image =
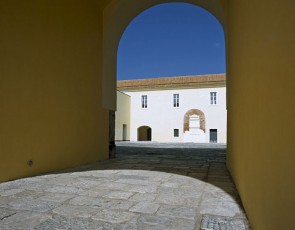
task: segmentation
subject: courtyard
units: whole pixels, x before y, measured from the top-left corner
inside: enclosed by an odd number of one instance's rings
[[[239,230],[248,230],[249,226],[245,213],[241,205],[238,193],[226,167],[226,145],[219,144],[165,143],[143,142],[118,142],[117,147],[117,158],[94,163],[44,175],[12,181],[0,184],[0,229],[127,229],[189,229],[216,230],[220,229]]]

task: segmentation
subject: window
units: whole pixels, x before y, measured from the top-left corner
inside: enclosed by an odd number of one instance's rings
[[[217,92],[210,92],[210,104],[217,104]]]
[[[179,137],[179,129],[174,129],[174,137]]]
[[[147,108],[147,95],[142,95],[142,102],[141,105],[142,103],[142,108]]]
[[[173,107],[179,107],[179,94],[173,94]]]

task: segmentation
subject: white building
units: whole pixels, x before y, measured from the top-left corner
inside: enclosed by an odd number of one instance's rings
[[[207,143],[211,142],[226,143],[226,123],[227,119],[226,104],[226,79],[225,74],[220,74],[216,75],[190,76],[183,77],[161,78],[138,80],[117,81],[117,87],[120,92],[117,93],[118,99],[116,118],[116,140],[144,141],[175,142],[192,142]],[[130,107],[130,112],[127,111]],[[124,115],[121,114],[124,110]]]

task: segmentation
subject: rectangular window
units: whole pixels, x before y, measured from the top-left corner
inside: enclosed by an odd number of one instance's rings
[[[173,107],[179,107],[179,94],[173,94]]]
[[[210,92],[210,104],[217,104],[217,92]]]
[[[174,129],[174,137],[179,137],[179,129]]]
[[[142,102],[141,105],[142,103],[142,108],[147,108],[147,95],[142,95]]]

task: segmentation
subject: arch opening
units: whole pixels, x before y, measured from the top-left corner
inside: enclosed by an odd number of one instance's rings
[[[148,126],[142,126],[137,128],[137,140],[140,141],[152,141],[152,128]]]
[[[179,5],[172,1],[163,2],[159,1],[158,3],[141,10],[130,20],[133,22],[127,24],[123,32],[117,48],[118,52],[116,60],[118,63],[118,80],[117,89],[125,94],[129,97],[131,107],[130,114],[130,123],[130,141],[138,141],[138,132],[137,128],[143,124],[148,124],[153,127],[154,131],[153,141],[166,142],[184,142],[184,132],[188,131],[189,121],[183,122],[183,116],[190,108],[202,108],[208,116],[207,128],[221,130],[222,139],[220,143],[226,143],[226,129],[223,121],[222,128],[212,120],[214,109],[209,100],[209,95],[214,92],[218,91],[219,98],[223,98],[215,108],[221,108],[225,111],[225,96],[226,92],[225,87],[226,82],[225,78],[225,74],[219,74],[225,72],[225,50],[223,30],[218,21],[209,13],[207,9],[196,4],[189,4],[185,1]],[[199,72],[198,68],[192,69],[182,68],[175,73],[164,75],[158,72],[151,63],[156,59],[154,54],[162,55],[166,51],[155,48],[157,45],[160,47],[169,47],[169,55],[165,56],[168,61],[180,56],[178,52],[183,47],[188,51],[180,53],[198,53],[190,51],[202,47],[202,57],[197,57],[205,62],[210,63],[204,72]],[[146,44],[148,40],[148,33],[152,34],[155,33],[154,27],[161,23],[159,19],[156,19],[155,12],[160,13],[158,17],[166,13],[164,17],[171,24],[170,26],[178,33],[171,33],[171,29],[168,34],[180,34],[184,38],[190,38],[189,44],[182,40],[176,39],[172,46],[158,45],[159,42],[156,38],[160,38],[160,41],[168,41],[175,38],[170,36],[166,37],[166,34],[160,33],[151,40],[150,44]],[[189,85],[191,80],[187,77],[180,88],[173,84],[166,89],[165,94],[162,86],[170,84],[168,77],[164,84],[156,79],[142,83],[134,82],[129,84],[126,80],[123,85],[119,84],[125,80],[155,78],[159,77],[163,79],[167,76],[181,77],[187,74],[193,77],[203,76],[204,85],[196,84],[192,87]],[[223,66],[223,70],[219,69],[215,73],[211,66],[216,66],[211,58],[205,58],[205,54],[209,53],[208,57],[215,53],[208,49],[208,43],[202,41],[200,34],[206,34],[215,30],[214,37],[219,41],[218,46],[222,46],[222,52],[219,51],[221,55],[212,55],[219,61],[218,65]],[[209,133],[205,126],[204,112],[197,112],[189,115],[200,115],[201,121],[200,131]],[[187,20],[183,21],[179,17],[181,10],[186,18],[194,19],[190,25]],[[178,106],[172,106],[171,101],[172,96],[178,96]],[[171,63],[167,67],[167,63],[157,62],[156,66],[163,65],[162,69],[171,69]],[[132,70],[127,72],[130,75],[127,77],[126,71],[121,71],[123,65],[126,70],[126,65],[130,65],[129,69],[137,69],[137,71]],[[191,88],[197,89],[195,93],[187,91],[183,93],[182,91]],[[200,142],[209,143],[209,137],[205,136]],[[179,58],[173,67],[177,66],[179,62],[190,59]],[[152,70],[148,74],[137,74],[140,73],[145,73],[145,66]],[[168,16],[172,6],[178,10],[172,11],[174,16]],[[150,51],[153,50],[150,54],[144,55],[146,50]],[[145,21],[151,22],[147,28]],[[186,24],[189,30],[183,30]],[[209,44],[217,48],[216,43]],[[144,54],[141,54],[141,47],[143,47]],[[161,95],[155,92],[162,90]],[[144,90],[141,84],[146,84]],[[180,27],[184,33],[178,31]],[[149,56],[149,60],[145,60],[146,56]],[[153,17],[146,20],[151,14]],[[199,32],[200,27],[204,33]],[[227,114],[223,110],[221,114]],[[155,20],[160,23],[155,24]],[[140,35],[143,30],[144,35]],[[191,32],[193,36],[188,36]],[[196,15],[197,21],[193,15]],[[153,86],[152,92],[149,92]],[[157,117],[156,114],[162,114]],[[177,113],[175,107],[177,107]]]
[[[205,115],[203,111],[196,109],[192,109],[188,111],[187,111],[184,116],[183,125],[183,132],[190,131],[189,123],[190,119],[191,116],[195,115],[199,116],[200,124],[200,129],[204,131],[204,133],[206,132],[206,128]]]
[[[167,0],[159,0],[143,1],[131,0],[127,2],[120,0],[114,0],[104,8],[103,25],[103,63],[102,96],[102,105],[107,109],[114,111],[116,110],[116,93],[117,59],[117,52],[121,37],[131,21],[144,11],[154,6],[166,3],[178,2],[191,4],[200,7],[213,15],[220,23],[224,31],[225,44],[227,40],[227,28],[225,14],[223,7],[224,7],[219,0],[206,1],[200,0],[185,0],[181,1]]]
[[[206,142],[206,136],[205,131],[206,133],[205,124],[205,117],[204,113],[200,110],[196,109],[190,109],[184,116],[184,122],[183,126],[184,132],[184,142],[202,143]]]

